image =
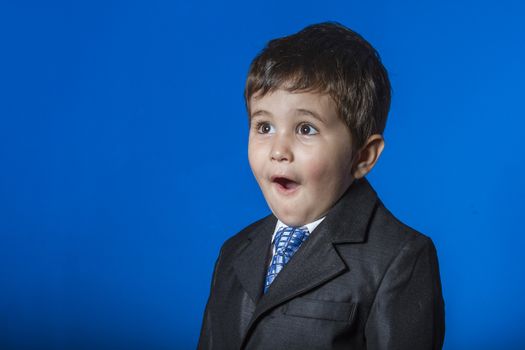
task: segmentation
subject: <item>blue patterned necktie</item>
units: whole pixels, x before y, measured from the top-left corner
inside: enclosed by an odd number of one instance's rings
[[[299,248],[302,243],[309,237],[309,230],[305,227],[285,227],[287,226],[279,228],[277,232],[273,243],[275,250],[270,266],[269,266],[265,282],[264,292],[265,294],[272,283],[277,275],[289,261],[291,258]]]

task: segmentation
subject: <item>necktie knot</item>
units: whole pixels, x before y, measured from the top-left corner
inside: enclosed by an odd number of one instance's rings
[[[307,227],[281,227],[277,232],[275,236],[274,243],[275,252],[281,252],[291,257],[298,249],[300,246],[307,238],[309,233]]]

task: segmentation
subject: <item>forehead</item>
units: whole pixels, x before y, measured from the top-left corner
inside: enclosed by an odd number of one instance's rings
[[[248,104],[249,112],[251,117],[261,113],[272,114],[276,113],[285,114],[300,112],[316,114],[327,117],[337,116],[337,107],[334,101],[329,94],[312,91],[291,91],[284,89],[277,89],[264,94],[260,93],[256,93],[249,99]]]

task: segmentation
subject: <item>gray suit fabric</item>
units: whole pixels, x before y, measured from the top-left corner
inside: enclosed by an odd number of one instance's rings
[[[267,293],[263,295],[263,285],[270,255],[270,242],[277,220],[272,214],[247,227],[224,243],[215,266],[209,299],[206,308],[198,348],[203,349],[382,349],[441,349],[444,337],[444,306],[436,251],[430,238],[408,227],[396,219],[384,206],[365,178],[354,182],[276,278]]]

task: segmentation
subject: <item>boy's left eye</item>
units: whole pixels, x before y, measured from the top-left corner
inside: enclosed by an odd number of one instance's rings
[[[298,126],[298,133],[304,135],[313,135],[318,134],[318,130],[316,128],[309,124],[303,123]]]

